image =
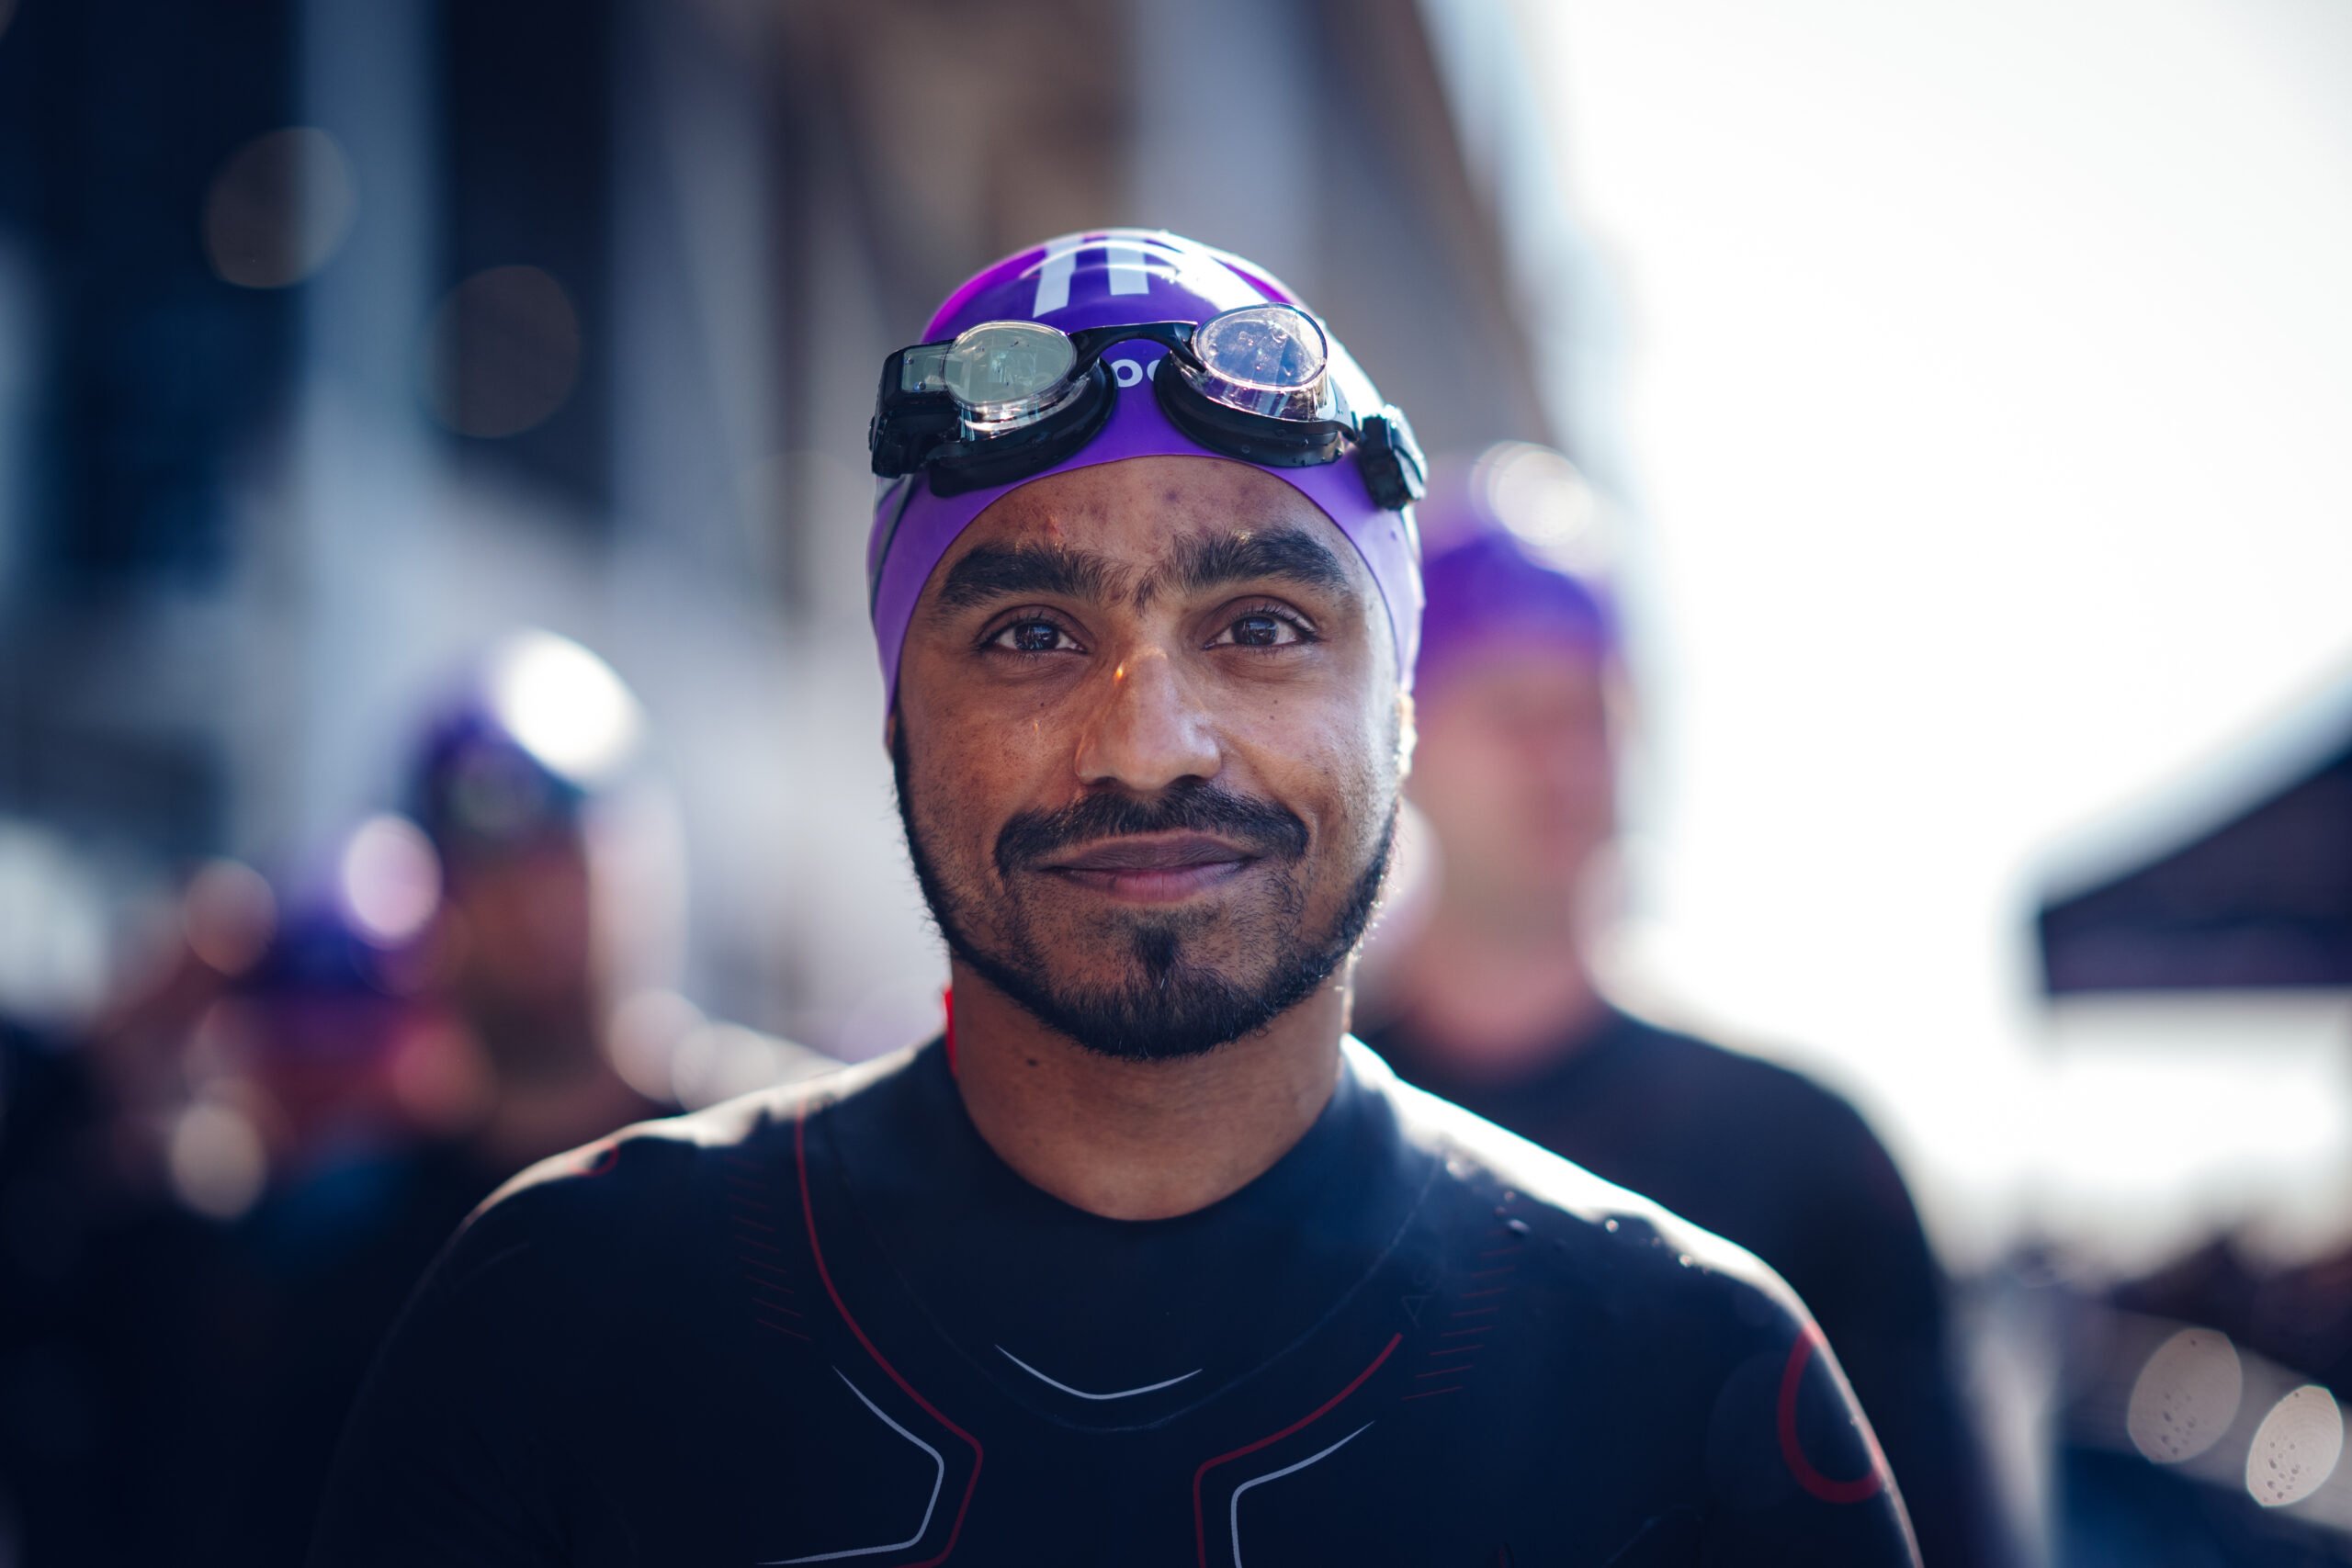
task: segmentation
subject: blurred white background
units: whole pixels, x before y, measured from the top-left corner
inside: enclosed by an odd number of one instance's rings
[[[2067,1007],[2055,1021],[2037,995],[2029,920],[2039,894],[2118,867],[2256,794],[2352,721],[2352,8],[2326,0],[2111,0],[1934,7],[1690,0],[1635,5],[1527,0],[1516,11],[1570,211],[1608,288],[1566,302],[1564,355],[1613,356],[1580,387],[1623,443],[1589,459],[1619,479],[1647,707],[1648,784],[1632,877],[1640,913],[1620,959],[1630,986],[1824,1069],[1883,1124],[1955,1262],[1977,1260],[2019,1226],[2060,1225],[2123,1262],[2245,1205],[2312,1232],[2352,1210],[2352,1007],[2342,998]]]

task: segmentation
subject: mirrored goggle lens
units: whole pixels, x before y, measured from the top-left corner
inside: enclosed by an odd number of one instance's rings
[[[1075,348],[1068,337],[1053,328],[1035,323],[984,322],[960,334],[947,349],[939,373],[945,388],[965,409],[993,420],[1031,412],[1062,389],[1076,363]]]
[[[1317,417],[1329,356],[1329,344],[1319,324],[1303,311],[1285,305],[1270,305],[1228,311],[1203,324],[1192,342],[1192,352],[1202,367],[1200,389],[1226,406],[1281,417]]]

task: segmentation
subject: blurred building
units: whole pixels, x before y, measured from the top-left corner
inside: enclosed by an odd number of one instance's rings
[[[390,795],[406,726],[440,674],[518,622],[548,626],[598,650],[647,699],[655,747],[684,795],[692,894],[689,992],[722,1011],[842,1050],[875,1050],[929,1025],[938,964],[897,843],[861,581],[869,495],[863,444],[875,366],[972,266],[1045,233],[1104,223],[1165,224],[1249,253],[1316,299],[1436,447],[1545,435],[1497,198],[1493,107],[1446,88],[1506,24],[1401,0],[1162,5],[1040,0],[956,12],[910,0],[517,0],[20,3],[0,6],[0,1010],[64,1010],[98,985],[114,911],[201,855],[285,864]]]

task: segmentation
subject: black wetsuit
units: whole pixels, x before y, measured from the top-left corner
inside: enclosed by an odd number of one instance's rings
[[[1901,1484],[1928,1568],[1984,1568],[2017,1556],[1949,1355],[1943,1280],[1899,1173],[1863,1120],[1842,1098],[1787,1069],[1610,1010],[1535,1071],[1500,1083],[1453,1075],[1408,1017],[1365,1031],[1365,1038],[1406,1077],[1754,1252],[1798,1292],[1833,1344]]]
[[[977,1134],[938,1046],[639,1129],[528,1172],[473,1218],[435,1267],[392,1337],[345,1438],[314,1564],[1083,1564],[1090,1568],[1228,1564],[1901,1564],[1914,1561],[1902,1509],[1832,1361],[1795,1298],[1744,1252],[1395,1079],[1373,1054],[1352,1044],[1334,1099],[1299,1144],[1242,1190],[1192,1215],[1116,1223],[1067,1206],[1024,1182]]]

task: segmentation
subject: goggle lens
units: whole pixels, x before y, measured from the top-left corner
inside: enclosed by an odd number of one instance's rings
[[[1064,386],[1076,362],[1076,351],[1069,338],[1053,328],[1036,323],[1000,321],[980,323],[959,335],[946,352],[940,379],[957,403],[983,420],[997,421],[1037,413],[1041,403]]]
[[[1296,417],[1301,400],[1314,401],[1330,359],[1327,341],[1319,325],[1303,311],[1281,304],[1231,310],[1204,324],[1192,341],[1192,351],[1205,373],[1201,389],[1218,402],[1251,412]]]

